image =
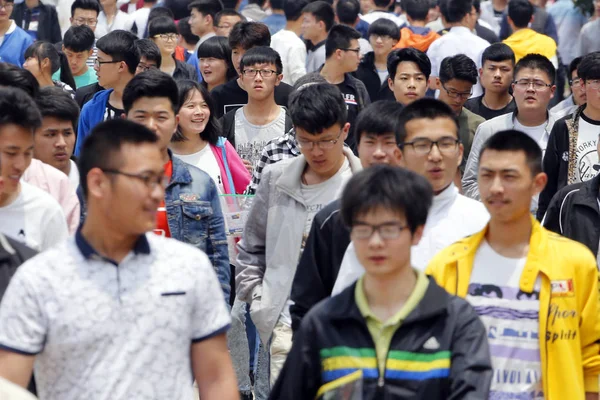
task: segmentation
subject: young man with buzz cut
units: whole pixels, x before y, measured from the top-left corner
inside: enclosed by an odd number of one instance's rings
[[[338,295],[321,302],[308,313],[296,334],[288,359],[272,392],[271,399],[300,400],[316,398],[338,398],[347,392],[358,398],[413,398],[433,400],[455,398],[487,399],[492,373],[486,331],[474,309],[463,299],[450,295],[422,272],[412,266],[411,248],[418,243],[423,233],[433,195],[432,187],[425,178],[411,171],[393,166],[377,165],[360,172],[350,179],[342,195],[340,214],[348,227],[358,258],[365,272],[357,281]]]
[[[556,89],[555,82],[555,69],[551,62],[544,56],[536,54],[529,54],[521,59],[515,66],[514,79],[512,85],[516,108],[514,112],[491,119],[479,125],[471,148],[471,152],[467,161],[462,181],[463,189],[465,195],[477,200],[481,199],[477,183],[479,156],[485,142],[499,131],[514,129],[526,133],[535,140],[544,153],[547,147],[550,135],[556,119],[554,115],[548,112],[548,105],[553,97]],[[532,200],[532,212],[536,213],[538,206],[538,201],[537,197]]]
[[[513,80],[515,64],[515,57],[514,53],[510,47],[503,43],[494,43],[482,52],[482,64],[479,70],[479,78],[484,91],[483,95],[469,99],[464,106],[465,108],[487,120],[506,114],[513,112],[516,108],[516,104],[510,90]]]
[[[358,79],[351,75],[357,70],[360,62],[360,46],[358,41],[361,37],[360,33],[354,29],[348,26],[337,24],[330,30],[325,44],[326,60],[324,64],[317,72],[313,72],[314,75],[318,74],[324,77],[328,83],[336,85],[341,92],[347,107],[348,113],[347,122],[350,123],[352,133],[354,124],[358,115],[371,101],[365,85]],[[355,141],[355,135],[350,134],[346,140],[346,144],[356,153],[357,144]]]
[[[493,376],[489,398],[512,398],[593,400],[598,398],[598,376],[600,372],[600,325],[597,318],[600,308],[598,293],[598,273],[595,256],[581,244],[545,230],[530,213],[530,200],[542,191],[548,177],[541,171],[542,151],[537,141],[528,134],[515,130],[503,130],[490,137],[480,149],[478,172],[478,184],[483,202],[491,216],[489,224],[481,231],[459,241],[440,252],[430,263],[426,271],[441,286],[450,293],[467,299],[474,307],[486,327],[492,358]]]
[[[304,40],[308,41],[310,45],[307,55],[306,66],[306,71],[309,73],[317,71],[325,62],[326,58],[325,43],[329,32],[335,23],[335,13],[332,5],[325,1],[314,1],[305,6],[303,10],[302,35]]]
[[[302,155],[270,165],[264,171],[253,202],[242,238],[238,245],[236,280],[238,298],[250,304],[250,315],[257,329],[263,346],[270,350],[270,380],[272,385],[279,374],[291,345],[292,334],[289,297],[297,264],[316,213],[340,195],[343,187],[352,174],[361,169],[360,162],[344,144],[350,125],[346,122],[347,112],[346,105],[338,88],[328,83],[308,86],[292,96],[289,107],[298,146]],[[280,223],[285,218],[286,224]]]

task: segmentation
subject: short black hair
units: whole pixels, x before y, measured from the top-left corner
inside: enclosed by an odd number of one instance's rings
[[[458,54],[454,56],[444,58],[440,65],[439,78],[442,83],[445,83],[453,79],[469,82],[474,85],[477,84],[478,78],[478,74],[477,67],[473,60],[463,54]]]
[[[339,0],[336,6],[336,14],[340,23],[350,25],[354,25],[358,18],[360,13],[360,4],[358,0]]]
[[[155,7],[151,8],[149,14],[148,18],[148,22],[149,22],[154,19],[160,17],[169,17],[173,19],[175,19],[174,14],[172,10],[166,7],[158,6],[159,7]]]
[[[226,78],[228,81],[237,77],[237,73],[234,67],[231,57],[232,52],[230,47],[228,38],[220,36],[213,36],[203,42],[199,47],[197,52],[197,56],[199,60],[202,58],[212,58],[224,60],[227,65],[227,71]],[[205,81],[201,82],[206,85]]]
[[[471,12],[473,7],[472,0],[443,0],[440,5],[440,10],[443,16],[447,23],[455,23],[459,22],[467,15]]]
[[[569,65],[569,71],[568,69],[569,75],[568,73],[568,78],[570,81],[573,71],[577,70],[578,76],[579,76],[578,68],[583,58],[583,57],[580,56],[573,59]]]
[[[387,60],[387,67],[389,76],[392,80],[395,79],[398,66],[401,62],[414,62],[422,73],[423,73],[428,80],[431,73],[431,61],[425,53],[417,49],[410,47],[407,48],[397,49],[389,53]]]
[[[374,165],[353,175],[346,185],[342,194],[340,213],[345,224],[350,228],[354,226],[358,217],[378,209],[385,209],[403,215],[411,234],[414,234],[418,227],[425,225],[433,199],[433,190],[430,184],[424,177],[404,168],[386,165]]]
[[[137,75],[128,83],[123,92],[123,102],[124,110],[127,115],[136,101],[143,97],[154,98],[168,98],[171,104],[173,112],[177,114],[179,107],[179,98],[177,85],[171,76],[158,70],[148,70]]]
[[[189,17],[186,17],[178,21],[177,26],[178,33],[182,36],[185,42],[191,45],[195,45],[199,42],[199,37],[192,33],[190,24],[189,23]]]
[[[426,21],[429,12],[430,6],[429,2],[421,0],[402,0],[402,8],[411,19],[417,21]]]
[[[30,130],[33,135],[34,130],[41,126],[41,115],[34,101],[26,92],[19,88],[15,87],[0,87],[0,127],[11,124]]]
[[[600,52],[593,52],[586,55],[582,58],[581,62],[577,68],[579,78],[580,78],[584,81],[595,79],[600,79]]]
[[[241,22],[234,25],[229,36],[229,44],[232,50],[237,48],[241,48],[247,50],[257,46],[270,46],[271,36],[267,25],[259,22]]]
[[[260,6],[261,7],[265,5],[266,0],[248,0],[248,3],[251,4],[256,4]]]
[[[527,163],[533,176],[543,172],[542,167],[542,151],[538,143],[528,135],[518,130],[511,129],[497,132],[484,143],[479,155],[479,160],[481,160],[483,155],[486,150],[493,150],[503,152],[512,152],[521,151],[525,153]]]
[[[268,46],[258,46],[252,48],[245,53],[242,57],[240,61],[240,71],[243,71],[244,67],[252,66],[258,64],[274,64],[276,68],[277,74],[281,74],[283,69],[282,62],[281,58],[278,52]]]
[[[330,30],[326,40],[325,47],[325,54],[327,59],[334,54],[337,49],[345,49],[350,48],[350,42],[353,40],[359,40],[362,36],[358,31],[351,27],[346,25],[339,24],[336,25]]]
[[[327,83],[325,84],[310,84],[300,88],[291,95],[289,101],[289,111],[292,122],[295,128],[299,128],[310,134],[317,135],[321,133],[325,130],[337,124],[343,127],[347,121],[347,107],[342,95],[337,86]]]
[[[140,39],[135,42],[135,45],[139,53],[140,58],[145,57],[148,61],[152,61],[156,62],[158,68],[160,68],[162,61],[162,56],[158,47],[158,45],[151,40],[152,39]]]
[[[354,132],[356,136],[356,143],[360,143],[362,136],[367,133],[378,135],[393,133],[395,136],[397,144],[401,144],[400,139],[398,125],[399,127],[399,117],[404,106],[398,102],[394,101],[381,100],[370,104],[360,112],[356,120]]]
[[[152,38],[157,35],[164,34],[178,33],[177,27],[174,20],[168,17],[158,17],[148,22],[148,37]]]
[[[239,18],[241,23],[241,21],[247,21],[246,17],[240,13],[235,10],[226,8],[221,11],[217,13],[213,21],[213,25],[216,27],[219,26],[222,17],[229,16],[235,16]]]
[[[485,49],[482,54],[482,64],[481,62],[482,68],[486,61],[498,62],[507,61],[507,60],[512,62],[513,66],[515,65],[515,56],[514,52],[511,47],[503,43],[494,43]]]
[[[180,109],[184,104],[193,94],[194,90],[198,90],[207,104],[210,114],[209,120],[206,125],[204,131],[200,133],[200,137],[212,145],[216,145],[218,141],[221,131],[221,126],[216,116],[214,100],[205,86],[193,80],[186,79],[177,81],[178,93],[179,97],[178,100]],[[179,127],[172,138],[172,142],[180,142],[186,140]]]
[[[130,73],[134,75],[140,58],[139,54],[135,45],[135,41],[138,39],[137,36],[130,32],[122,30],[116,30],[106,34],[96,42],[96,47],[101,51],[112,57],[114,61],[124,61],[126,64]]]
[[[222,2],[219,0],[196,0],[191,2],[188,6],[188,10],[196,9],[200,13],[206,16],[211,16],[214,22],[217,13],[221,12],[224,8]]]
[[[537,69],[541,70],[547,74],[550,80],[550,82],[553,86],[555,83],[556,73],[556,69],[548,58],[542,55],[530,53],[525,56],[519,60],[515,67],[514,76],[516,81],[516,77],[521,70],[526,68],[533,69]]]
[[[302,11],[303,15],[305,13],[312,14],[317,22],[324,22],[326,31],[329,32],[333,26],[335,22],[335,13],[333,9],[332,5],[324,1],[316,1],[310,3],[306,5]]]
[[[112,169],[118,169],[124,164],[124,159],[119,155],[124,144],[133,144],[137,145],[149,143],[152,144],[158,142],[158,136],[143,125],[122,118],[118,118],[100,123],[94,127],[89,135],[84,142],[78,162],[78,168],[80,175],[80,185],[86,199],[88,195],[87,174],[94,168],[99,168],[103,170]]]
[[[72,26],[65,32],[64,37],[63,44],[64,48],[77,53],[93,50],[95,39],[94,33],[90,27],[86,25],[82,25],[80,26]]]
[[[294,90],[300,90],[301,88],[309,86],[315,84],[323,84],[328,83],[326,79],[322,75],[318,74],[307,74],[302,76],[295,81],[293,86]]]
[[[0,86],[13,87],[18,88],[26,92],[30,97],[35,97],[39,91],[40,88],[39,83],[33,74],[29,71],[12,64],[6,63],[0,63]]]
[[[283,7],[284,13],[287,21],[297,21],[302,15],[302,11],[307,4],[309,4],[309,0],[290,0],[292,1],[285,0]]]
[[[388,7],[390,3],[390,0],[373,0],[374,5],[377,7]]]
[[[368,31],[368,36],[375,35],[384,36],[388,36],[397,41],[399,41],[401,37],[401,32],[397,24],[392,21],[388,19],[380,18],[375,21],[369,26]]]
[[[432,120],[438,118],[446,118],[451,120],[455,123],[457,139],[460,139],[459,134],[459,123],[456,115],[447,104],[437,99],[425,97],[417,100],[404,107],[399,117],[399,143],[405,142],[407,137],[406,125],[411,121],[418,119],[427,119]]]
[[[286,1],[287,0],[271,0],[270,3],[272,9],[275,10],[283,10],[283,6]]]
[[[72,3],[71,8],[71,17],[74,17],[75,11],[77,9],[79,9],[95,11],[97,15],[100,13],[100,4],[98,0],[76,0]]]
[[[524,28],[528,26],[534,13],[534,7],[529,0],[510,0],[508,6],[508,17],[513,21],[514,25],[518,28]]]
[[[37,95],[34,99],[42,118],[49,117],[53,117],[61,121],[70,121],[74,130],[75,130],[78,122],[79,114],[79,107],[76,101],[72,98],[70,94],[66,92],[61,88],[53,86],[49,86],[47,87],[42,87]]]
[[[43,60],[47,58],[50,62],[51,74],[53,74],[60,70],[60,81],[75,89],[76,85],[72,74],[70,68],[67,58],[63,52],[56,49],[53,44],[43,41],[36,41],[25,50],[24,57],[26,59],[31,58],[35,58],[40,65]]]

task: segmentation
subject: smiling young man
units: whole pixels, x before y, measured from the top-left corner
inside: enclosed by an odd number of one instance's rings
[[[465,108],[487,120],[494,118],[501,115],[513,112],[516,108],[516,104],[510,90],[514,75],[515,59],[514,53],[510,47],[503,43],[496,43],[489,46],[482,54],[482,65],[479,70],[480,82],[484,90],[484,94],[480,96],[469,99],[464,106]]]
[[[78,132],[74,155],[78,156],[84,141],[94,126],[103,121],[122,117],[124,113],[122,96],[125,87],[133,77],[140,59],[135,43],[137,38],[134,34],[121,30],[116,30],[105,35],[97,41],[98,54],[94,68],[98,78],[98,84],[105,89],[95,94],[92,99],[85,104],[82,109],[78,126]]]
[[[308,86],[292,96],[289,107],[298,146],[302,155],[270,165],[264,171],[253,202],[242,238],[238,245],[236,288],[238,298],[250,304],[250,315],[258,331],[263,346],[271,349],[270,378],[272,385],[282,367],[291,344],[290,293],[295,270],[316,213],[340,195],[343,187],[352,174],[361,169],[360,161],[343,145],[349,130],[346,105],[338,88],[328,83]],[[285,219],[286,223],[279,223]]]
[[[540,147],[545,152],[555,119],[554,115],[548,112],[548,105],[553,97],[556,89],[555,83],[555,69],[551,62],[544,56],[536,54],[529,54],[521,59],[515,67],[515,79],[512,85],[514,98],[517,106],[515,111],[492,119],[481,124],[477,130],[465,170],[462,182],[465,195],[478,200],[480,196],[477,184],[477,178],[479,159],[479,155],[485,141],[498,132],[503,130],[512,129],[524,132],[534,139]],[[537,212],[537,198],[532,200],[532,212]]]
[[[487,329],[494,370],[490,398],[516,398],[593,400],[598,398],[598,376],[600,372],[600,325],[597,321],[600,305],[598,294],[598,272],[595,258],[585,246],[545,230],[530,214],[531,199],[543,189],[547,178],[541,169],[542,152],[537,141],[527,134],[514,130],[505,130],[492,135],[479,150],[478,183],[483,202],[491,216],[489,224],[482,231],[459,241],[440,252],[428,266],[427,272],[448,292],[467,299],[474,307]]]
[[[485,328],[472,308],[465,300],[449,295],[432,280],[412,265],[411,250],[420,240],[432,200],[432,189],[425,178],[405,169],[389,166],[377,165],[358,173],[348,183],[343,193],[340,212],[351,233],[357,256],[365,272],[359,280],[341,293],[321,303],[309,312],[295,336],[290,354],[270,399],[300,400],[316,398],[339,398],[344,393],[352,393],[355,398],[387,398],[402,399],[415,398],[433,400],[453,398],[486,399],[492,374]]]
[[[388,82],[389,87],[398,102],[405,106],[425,96],[428,86],[428,80],[431,73],[431,62],[426,54],[413,48],[406,48],[392,51],[387,58]]]

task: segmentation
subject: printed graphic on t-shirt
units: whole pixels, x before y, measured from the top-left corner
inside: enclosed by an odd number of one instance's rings
[[[104,117],[104,121],[112,120],[115,119],[120,118],[124,114],[124,110],[122,110],[115,108],[107,102],[107,106],[105,110]]]
[[[576,151],[577,163],[577,182],[585,182],[595,177],[597,173],[592,167],[598,162],[597,141],[598,136],[600,133],[600,122],[591,120],[583,115],[579,119],[579,129],[577,139]]]

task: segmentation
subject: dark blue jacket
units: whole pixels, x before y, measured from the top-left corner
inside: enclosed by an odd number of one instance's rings
[[[78,126],[78,131],[74,153],[77,158],[79,155],[84,141],[95,126],[104,120],[104,116],[110,94],[112,93],[112,89],[101,91],[95,94],[93,98],[84,105],[81,111]]]

